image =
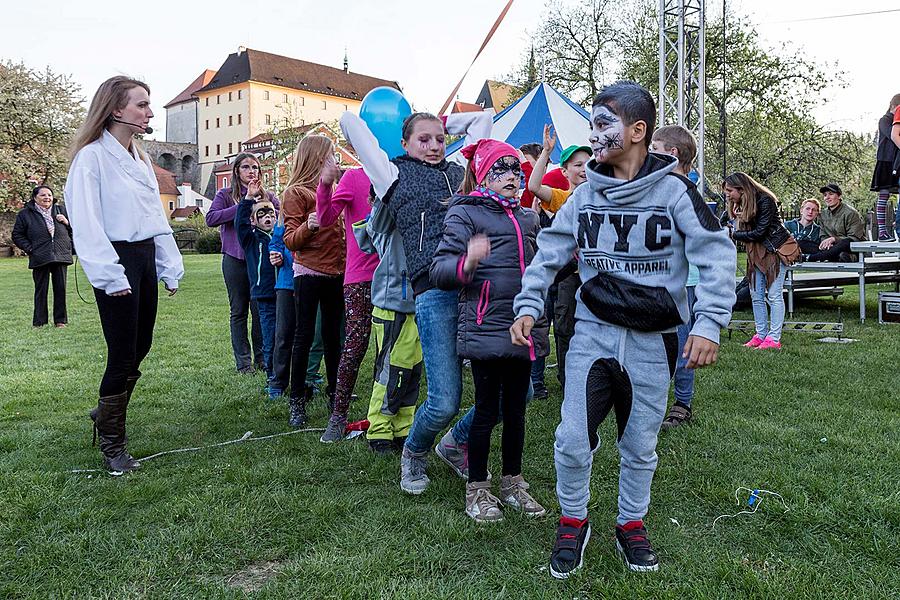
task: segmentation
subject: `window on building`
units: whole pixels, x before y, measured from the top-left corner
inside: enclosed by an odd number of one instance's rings
[[[241,100],[242,98],[242,90],[238,90],[238,100]]]
[[[203,198],[196,198],[195,201],[197,207],[202,208],[203,206]],[[227,188],[227,184],[226,182],[226,186]]]
[[[288,95],[286,94],[282,94],[282,101],[283,103],[287,103],[288,101]]]
[[[216,118],[216,128],[220,128],[220,118]]]
[[[263,96],[264,100],[268,100],[270,99],[270,95],[268,90],[264,90],[264,94]]]
[[[221,102],[221,95],[217,95],[217,102],[215,103],[220,104]]]
[[[229,186],[228,177],[226,176],[224,177],[223,178],[223,188],[227,188]]]
[[[216,144],[216,155],[220,155],[221,153],[220,144]]]
[[[209,106],[209,97],[206,97],[205,100],[205,106]]]
[[[228,100],[229,102],[232,101],[232,93],[230,90],[228,93]]]
[[[208,130],[209,128],[209,119],[205,120],[205,129]]]
[[[174,203],[173,201],[169,201],[168,204],[170,212],[174,210]]]
[[[242,124],[242,116],[243,115],[239,114],[237,116],[237,124],[240,125]]]
[[[233,116],[229,115],[228,120],[228,125],[231,126],[233,125]]]
[[[304,106],[305,104],[305,98],[301,96],[298,100],[299,106]]]
[[[324,100],[322,102],[322,108],[323,110],[327,109],[327,102],[328,101]]]
[[[231,154],[232,154],[233,150],[233,143],[229,142],[228,145],[228,153]]]
[[[270,125],[271,123],[271,115],[267,114],[265,114],[265,123],[266,125]]]
[[[349,110],[348,105],[344,104],[343,106],[343,110],[346,111],[348,111]]]
[[[207,156],[208,157],[210,153],[209,150],[209,145],[205,146],[205,156]]]

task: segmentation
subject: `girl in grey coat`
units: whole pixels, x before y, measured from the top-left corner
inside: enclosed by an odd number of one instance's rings
[[[506,143],[487,139],[467,147],[461,152],[469,160],[461,196],[452,197],[444,224],[443,236],[430,269],[430,280],[441,289],[459,289],[457,348],[460,357],[470,358],[475,388],[475,414],[469,437],[469,473],[466,491],[466,513],[478,523],[502,520],[501,502],[530,516],[542,516],[546,510],[527,493],[528,487],[521,473],[525,428],[525,408],[532,361],[535,357],[535,344],[525,348],[512,345],[509,329],[514,320],[513,300],[521,288],[522,274],[535,253],[538,222],[537,213],[523,210],[518,203],[521,169],[516,149]],[[503,465],[500,498],[493,496],[487,474],[487,466],[491,432],[501,412],[503,423]],[[547,328],[534,332],[546,338]]]

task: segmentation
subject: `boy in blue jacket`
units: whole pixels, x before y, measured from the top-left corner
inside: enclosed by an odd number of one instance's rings
[[[263,355],[268,381],[271,386],[273,378],[272,352],[275,333],[276,311],[275,283],[276,279],[275,267],[269,259],[269,245],[276,220],[276,210],[272,202],[266,197],[259,197],[260,184],[258,180],[249,182],[247,195],[238,206],[234,221],[238,240],[245,254],[249,280],[251,288],[251,299],[257,301],[263,338]]]

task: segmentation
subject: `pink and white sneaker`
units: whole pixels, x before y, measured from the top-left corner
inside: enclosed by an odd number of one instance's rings
[[[744,344],[744,347],[752,348],[756,348],[760,346],[765,340],[755,333],[754,335],[748,342]]]
[[[771,337],[766,337],[757,347],[758,350],[763,350],[772,349],[781,350],[782,346],[781,342],[773,340]]]

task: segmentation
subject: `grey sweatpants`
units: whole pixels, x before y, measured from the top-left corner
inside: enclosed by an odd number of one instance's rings
[[[555,464],[557,472],[557,493],[563,516],[581,519],[587,518],[587,507],[590,495],[589,486],[593,455],[600,445],[597,428],[610,411],[614,410],[617,421],[620,468],[617,524],[643,519],[648,510],[651,484],[658,460],[656,452],[657,436],[666,410],[668,386],[674,370],[678,346],[676,333],[648,333],[578,319],[567,357],[565,390],[560,422],[555,435]]]

